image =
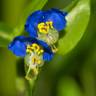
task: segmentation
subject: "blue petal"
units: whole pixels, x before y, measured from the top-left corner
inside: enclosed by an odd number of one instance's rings
[[[59,9],[52,8],[51,10],[61,14],[64,16],[68,15],[67,14],[67,12],[60,11]]]
[[[49,46],[46,42],[39,40],[38,39],[38,44],[42,46],[45,52],[47,52],[51,54],[52,52],[51,48]]]
[[[29,36],[36,37],[37,37],[37,27],[38,23],[39,23],[43,21],[43,11],[39,10],[37,11],[36,11],[30,15],[27,19],[25,26],[25,30],[31,35]]]
[[[26,32],[28,32],[31,37],[37,37],[38,35],[37,36],[37,31],[35,27],[34,27],[30,24],[27,25],[26,23],[25,28]]]
[[[11,50],[16,56],[19,56],[24,57],[26,54],[26,46],[24,42],[25,38],[24,36],[19,36],[17,37],[10,43],[8,47],[10,51]]]
[[[38,43],[45,48],[49,48],[49,45],[45,42],[41,40],[38,40]]]
[[[47,21],[53,21],[53,25],[56,30],[60,31],[64,29],[66,25],[66,21],[65,17],[67,14],[63,12],[58,10],[59,9],[52,9],[44,12],[46,13],[44,14],[45,16],[44,15],[45,19],[45,23]]]
[[[48,61],[52,60],[53,56],[53,54],[50,54],[46,52],[44,52],[43,56],[43,60]]]

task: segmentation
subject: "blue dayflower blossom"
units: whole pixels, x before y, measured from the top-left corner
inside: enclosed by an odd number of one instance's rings
[[[66,24],[66,18],[65,18],[67,14],[66,12],[63,12],[57,9],[51,9],[46,11],[42,11],[40,10],[36,11],[30,15],[27,19],[25,26],[25,30],[29,33],[30,36],[39,39],[37,40],[41,40],[47,43],[51,48],[54,53],[58,50],[57,49],[55,46],[55,48],[53,47],[56,42],[58,41],[59,37],[59,31],[63,30],[65,28]]]
[[[59,31],[63,30],[66,26],[66,18],[65,18],[67,14],[66,12],[63,12],[57,9],[51,9],[46,11],[42,11],[40,10],[36,11],[29,16],[28,17],[26,21],[25,28],[25,30],[29,33],[30,37],[20,36],[15,37],[11,43],[9,44],[8,49],[12,51],[16,56],[19,56],[24,58],[25,65],[26,77],[28,80],[34,78],[32,77],[37,76],[39,71],[38,71],[44,63],[45,61],[49,61],[53,58],[54,54],[57,50],[55,43],[58,41],[59,37]]]
[[[43,55],[43,59],[46,61],[50,61],[52,59],[53,55],[53,53],[48,45],[44,42],[40,40],[38,40],[34,38],[30,37],[18,36],[19,37],[15,37],[13,41],[10,43],[8,47],[10,51],[11,50],[16,56],[25,57],[27,53],[26,49],[27,51],[27,47],[28,45],[31,46],[32,44],[36,44],[41,47],[43,51],[44,51],[42,55]]]
[[[39,30],[40,28],[38,30],[38,26],[40,23],[44,23],[49,22],[50,25],[50,21],[51,21],[53,28],[57,30],[58,31],[60,31],[64,29],[66,25],[66,21],[65,16],[68,14],[65,12],[63,12],[57,9],[51,9],[46,11],[42,11],[40,10],[36,11],[30,15],[27,19],[25,26],[25,30],[30,34],[30,36],[34,37],[38,37],[38,33],[37,32],[41,30]],[[47,30],[45,27],[45,32]]]
[[[13,41],[10,43],[8,47],[10,51],[11,50],[16,56],[24,57],[25,65],[25,70],[26,74],[25,78],[28,80],[29,80],[37,76],[39,71],[39,70],[44,63],[44,61],[50,61],[53,57],[54,54],[53,53],[51,50],[51,49],[48,44],[40,40],[38,40],[34,38],[30,37],[18,36],[19,37],[15,37]]]

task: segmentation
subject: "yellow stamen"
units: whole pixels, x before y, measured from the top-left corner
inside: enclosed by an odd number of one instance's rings
[[[44,51],[45,50],[40,49],[42,50],[38,51],[38,55],[42,54]]]
[[[27,45],[26,53],[27,51],[27,53],[31,53],[33,51],[37,53],[39,55],[43,53],[44,51],[38,44],[34,43],[31,45]]]
[[[41,22],[43,23],[38,24],[38,26],[39,32],[44,33],[46,34],[48,30],[48,27],[44,24],[46,23]]]
[[[55,45],[52,45],[51,48],[54,54],[55,53],[58,51],[58,47],[57,49]]]
[[[37,52],[40,50],[40,46],[39,46],[35,43],[33,44],[32,45],[33,49]]]
[[[40,52],[43,53],[45,51],[41,49]]]
[[[33,70],[32,71],[35,77],[35,75],[38,75],[38,68],[34,67],[36,68],[31,69],[30,66],[25,77],[27,80],[31,80],[32,78],[28,76],[31,70]]]
[[[35,56],[32,58],[32,62],[35,64],[37,61],[37,60]]]
[[[32,61],[35,65],[35,62],[37,64],[41,64],[41,60],[34,56],[32,59]]]
[[[39,32],[46,34],[47,34],[50,28],[53,28],[53,22],[51,21],[46,21],[48,22],[43,23],[45,22],[42,22],[38,24],[38,28]]]
[[[52,21],[48,21],[47,23],[46,21],[47,26],[50,26],[48,27],[53,28],[53,22]]]
[[[38,54],[39,55],[42,53],[39,51]]]
[[[39,63],[37,64],[41,64],[41,60],[36,61]]]
[[[26,49],[27,54],[28,53],[29,53],[33,52],[29,49]]]

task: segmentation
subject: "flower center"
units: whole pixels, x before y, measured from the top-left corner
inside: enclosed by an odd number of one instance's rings
[[[28,53],[32,53],[33,52],[39,55],[43,54],[44,50],[43,51],[42,46],[41,48],[38,44],[34,43],[31,45],[27,45],[26,53],[27,52]]]
[[[28,79],[29,80],[34,77],[38,75],[38,70],[41,65],[42,67],[42,65],[44,62],[42,56],[42,55],[44,51],[42,48],[42,47],[35,43],[34,43],[30,45],[27,45],[26,52],[29,54],[26,54],[25,59],[26,69],[27,67],[26,72],[26,77],[25,75],[26,79]]]
[[[47,34],[50,28],[52,29],[53,27],[53,22],[51,21],[46,21],[48,22],[43,23],[45,22],[42,22],[38,24],[38,28],[39,32],[46,34]]]
[[[41,60],[35,56],[33,56],[32,60],[33,64],[41,64]]]

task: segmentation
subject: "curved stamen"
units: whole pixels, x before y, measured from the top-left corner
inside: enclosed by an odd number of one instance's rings
[[[58,49],[55,45],[51,45],[52,52],[55,53],[59,50]]]

